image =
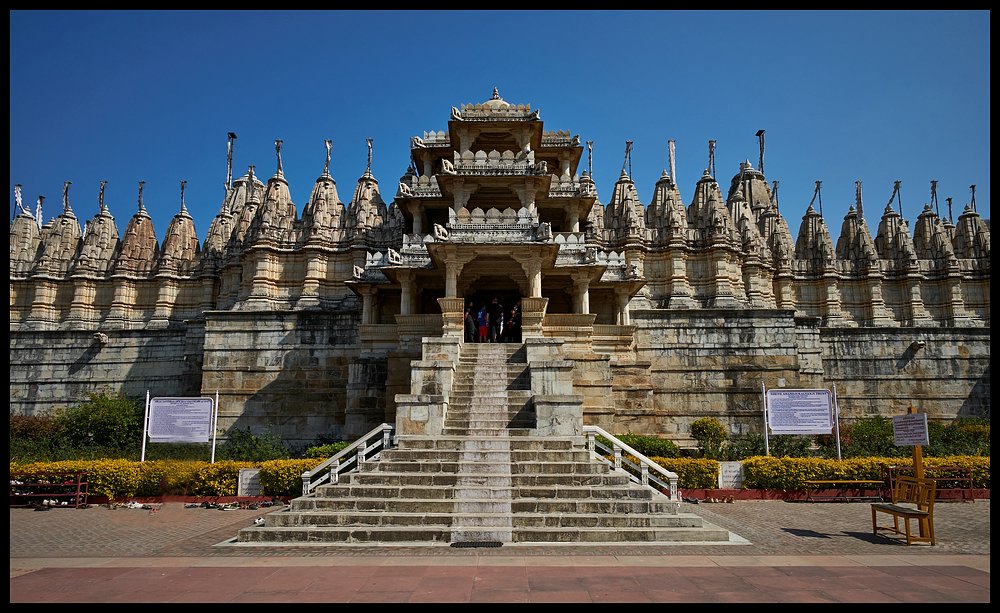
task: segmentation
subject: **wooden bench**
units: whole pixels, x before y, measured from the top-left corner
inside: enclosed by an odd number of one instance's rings
[[[932,480],[936,483],[936,495],[938,500],[953,499],[956,493],[960,494],[962,502],[975,502],[974,493],[974,479],[971,469],[957,466],[929,466],[925,468],[924,478]],[[894,487],[894,483],[897,478],[904,475],[913,476],[913,468],[909,466],[889,466],[886,470],[886,478],[890,490]]]
[[[851,501],[862,501],[883,500],[881,492],[885,482],[881,480],[809,480],[804,482],[808,488],[807,495],[807,501],[812,502],[820,500]],[[834,489],[834,495],[820,495],[820,491]],[[878,493],[874,495],[867,493],[871,489],[875,489]]]
[[[892,490],[892,503],[875,503],[871,504],[873,533],[877,535],[882,532],[905,536],[907,545],[917,542],[928,542],[932,545],[936,545],[933,520],[933,512],[936,493],[936,482],[931,479],[919,479],[907,476],[898,476]],[[878,513],[886,513],[893,517],[892,527],[878,525]],[[918,535],[913,535],[911,528],[911,520],[916,520],[918,525]],[[900,520],[903,520],[904,528],[900,530]]]

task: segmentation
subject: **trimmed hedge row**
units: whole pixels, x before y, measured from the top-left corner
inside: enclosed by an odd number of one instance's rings
[[[79,460],[44,463],[10,463],[10,473],[61,473],[88,472],[90,496],[107,496],[112,501],[164,495],[197,496],[233,496],[237,495],[239,470],[245,468],[259,468],[261,488],[265,496],[298,496],[301,492],[301,475],[318,464],[317,459],[290,459],[259,462],[220,461],[215,463],[183,461]],[[912,466],[911,458],[859,458],[839,460],[758,456],[743,460],[744,489],[767,489],[790,490],[803,489],[805,480],[883,479],[888,466]],[[720,463],[711,459],[651,457],[652,461],[679,476],[678,487],[682,489],[716,488]],[[935,476],[934,467],[955,466],[972,470],[974,488],[990,489],[990,458],[979,456],[952,456],[939,458],[924,458],[927,476]]]
[[[720,464],[717,460],[698,458],[674,458],[653,457],[648,458],[665,469],[678,474],[678,489],[700,489],[717,487]]]
[[[779,489],[784,490],[805,489],[804,480],[880,480],[885,478],[887,467],[912,467],[912,458],[889,458],[879,457],[836,460],[829,459],[756,456],[742,461],[744,475],[743,488],[748,489]],[[924,458],[926,476],[936,476],[934,467],[951,466],[971,469],[974,488],[990,488],[990,458],[981,456],[951,456]]]
[[[114,502],[130,498],[168,495],[213,497],[220,496],[235,496],[238,491],[238,480],[240,468],[260,468],[260,482],[263,493],[268,496],[297,496],[301,494],[301,474],[319,465],[317,459],[274,460],[256,463],[252,462],[221,461],[216,463],[184,461],[153,461],[107,460],[80,460],[10,464],[10,473],[61,473],[88,472],[88,493],[92,496],[105,496]]]

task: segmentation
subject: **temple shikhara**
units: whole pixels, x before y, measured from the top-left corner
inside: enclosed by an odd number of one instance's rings
[[[325,163],[317,140],[317,178],[305,203],[293,203],[276,141],[276,167],[269,177],[251,166],[242,177],[227,179],[227,193],[205,236],[199,237],[185,202],[161,235],[155,231],[141,199],[122,230],[100,193],[100,212],[85,223],[74,214],[67,183],[59,216],[47,224],[20,203],[10,227],[10,411],[42,414],[107,386],[134,396],[220,396],[220,433],[233,428],[273,431],[291,445],[308,445],[320,437],[354,439],[382,423],[394,423],[400,435],[441,436],[459,433],[458,406],[476,404],[476,386],[463,380],[463,363],[509,372],[510,384],[494,390],[508,406],[506,426],[547,436],[579,436],[583,425],[596,425],[609,432],[659,435],[689,446],[691,420],[715,415],[737,433],[762,430],[761,388],[835,388],[842,418],[900,414],[913,405],[934,419],[990,415],[990,236],[988,223],[969,205],[951,222],[928,204],[914,220],[905,220],[891,205],[870,209],[872,227],[863,216],[861,194],[844,219],[826,221],[814,207],[781,205],[758,163],[743,162],[721,186],[713,166],[682,192],[671,168],[658,177],[629,177],[627,164],[602,203],[587,164],[588,144],[566,130],[546,131],[538,110],[504,101],[495,90],[492,99],[451,109],[446,128],[410,138],[411,165],[385,196],[369,165],[349,190],[338,190],[327,140]],[[507,310],[519,304],[520,327],[491,350],[467,337],[465,314],[495,299]],[[650,203],[641,202],[633,180],[656,182]]]

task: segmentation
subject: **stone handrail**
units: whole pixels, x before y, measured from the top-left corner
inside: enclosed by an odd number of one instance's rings
[[[616,469],[625,471],[633,482],[656,489],[650,482],[668,491],[670,500],[679,501],[680,497],[678,489],[678,475],[663,468],[601,428],[597,426],[584,426],[583,430],[587,438],[587,447],[593,457],[610,465]],[[623,451],[637,459],[638,464],[622,458]],[[610,448],[596,439],[597,435],[607,439],[611,444]],[[608,461],[602,453],[610,453],[613,457],[613,461]],[[656,476],[661,475],[666,481]],[[623,465],[627,466],[630,470],[626,470]]]
[[[324,483],[335,484],[339,482],[339,474],[347,472],[361,472],[366,461],[377,460],[381,451],[394,446],[393,437],[394,425],[383,423],[364,435],[349,446],[330,458],[324,461],[315,468],[302,474],[302,496],[307,496]]]

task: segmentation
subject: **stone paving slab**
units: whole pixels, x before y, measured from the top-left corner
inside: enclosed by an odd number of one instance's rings
[[[913,545],[871,534],[870,506],[866,503],[811,503],[772,501],[739,501],[729,504],[682,504],[681,511],[697,513],[707,521],[733,532],[742,544],[616,545],[505,545],[501,548],[401,547],[243,547],[232,544],[237,532],[265,512],[280,512],[282,508],[223,511],[165,503],[155,511],[100,507],[38,511],[10,508],[10,602],[734,602],[990,602],[990,501],[941,503],[934,509],[938,546]]]

